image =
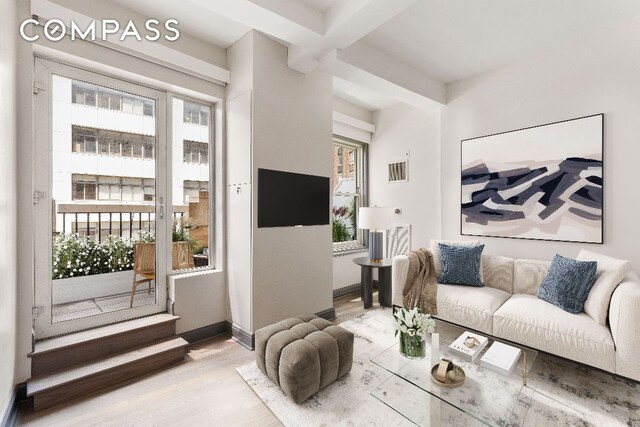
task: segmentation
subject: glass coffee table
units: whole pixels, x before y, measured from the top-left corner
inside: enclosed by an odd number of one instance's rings
[[[480,360],[484,354],[495,341],[501,341],[490,337],[487,345],[473,361],[468,361],[456,355],[449,350],[449,344],[469,329],[438,320],[436,330],[439,335],[439,359],[446,358],[464,369],[466,376],[464,384],[456,388],[447,388],[439,386],[432,381],[431,368],[440,361],[431,361],[431,344],[427,338],[426,358],[420,359],[410,359],[400,354],[398,342],[371,358],[372,362],[393,374],[370,394],[416,425],[432,426],[453,424],[503,426],[512,421],[514,409],[526,385],[527,376],[535,362],[537,351],[522,347],[511,343],[506,343],[521,349],[522,353],[511,372],[506,373],[481,366]]]

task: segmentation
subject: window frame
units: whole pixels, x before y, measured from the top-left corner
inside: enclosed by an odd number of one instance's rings
[[[169,91],[167,95],[168,127],[168,138],[173,148],[170,150],[168,163],[173,164],[174,156],[178,156],[182,163],[197,166],[206,167],[209,172],[208,188],[208,219],[209,223],[208,244],[208,258],[209,264],[206,266],[175,270],[168,268],[168,276],[177,276],[194,272],[219,270],[220,266],[217,263],[216,245],[218,236],[216,232],[216,154],[216,128],[218,124],[216,118],[216,110],[221,108],[219,102],[199,98]],[[208,127],[208,136],[209,142],[205,143],[208,155],[208,163],[190,163],[184,161],[184,149],[186,141],[201,142],[194,140],[182,139],[182,150],[179,150],[175,143],[174,138],[173,120],[179,113],[181,118],[181,124],[204,126]],[[208,111],[209,120],[205,125],[186,120],[187,104],[205,107]],[[175,181],[178,177],[174,172],[172,167],[171,173],[167,177],[169,190],[168,197],[173,198],[172,188]],[[174,100],[183,101],[181,111],[176,111]],[[173,204],[168,204],[168,215],[173,216]],[[198,150],[198,161],[202,158]],[[189,115],[195,110],[188,109]],[[198,118],[202,109],[198,108]],[[193,153],[189,155],[193,160]],[[184,192],[184,178],[182,184]],[[183,193],[183,203],[185,198]],[[173,224],[168,224],[171,228]]]
[[[359,208],[368,205],[368,144],[355,140],[334,134],[332,141],[332,157],[333,155],[333,147],[336,146],[349,149],[355,149],[354,154],[354,170],[356,182],[356,190],[354,193],[336,192],[333,191],[337,183],[333,183],[332,187],[332,209],[333,207],[333,198],[336,196],[351,197],[356,197],[357,203],[356,221],[355,225],[357,238],[355,240],[340,242],[333,242],[333,254],[338,255],[348,253],[365,249],[368,242],[368,238],[358,226]],[[344,151],[343,149],[341,158],[344,159]],[[344,176],[344,167],[341,175]]]

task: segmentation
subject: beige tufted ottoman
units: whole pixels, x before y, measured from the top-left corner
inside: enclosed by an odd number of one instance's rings
[[[303,315],[287,319],[256,331],[256,360],[258,367],[294,401],[299,404],[321,389],[350,372],[352,365],[354,335],[352,333],[326,320],[313,315]]]

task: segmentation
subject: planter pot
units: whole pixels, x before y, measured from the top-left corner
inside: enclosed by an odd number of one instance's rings
[[[406,333],[401,332],[400,335],[399,346],[400,344],[400,352],[406,357],[413,359],[425,358],[425,341],[418,335],[414,335],[412,336]]]
[[[131,270],[117,272],[52,280],[52,302],[54,305],[74,302],[114,295],[128,293],[131,291],[133,271]]]

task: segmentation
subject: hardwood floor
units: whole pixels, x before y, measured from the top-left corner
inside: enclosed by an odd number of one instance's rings
[[[227,337],[221,336],[190,346],[185,362],[165,371],[151,375],[118,387],[34,414],[30,408],[21,408],[17,425],[26,426],[68,427],[73,426],[203,426],[207,425],[226,426],[280,426],[281,424],[238,374],[235,368],[253,360],[255,355]],[[359,293],[342,296],[334,301],[338,323],[350,319],[364,311]]]

